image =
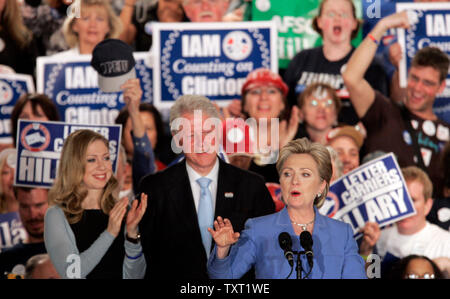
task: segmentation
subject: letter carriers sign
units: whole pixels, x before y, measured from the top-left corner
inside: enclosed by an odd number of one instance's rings
[[[356,237],[359,237],[358,230],[364,226],[367,221],[376,222],[382,227],[398,221],[416,213],[414,206],[407,189],[406,184],[393,154],[390,153],[379,158],[364,164],[335,181],[331,186],[324,205],[320,208],[320,212],[333,218],[341,220],[350,224]]]

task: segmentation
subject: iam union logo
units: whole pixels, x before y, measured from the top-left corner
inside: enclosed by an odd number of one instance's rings
[[[20,136],[20,140],[22,145],[28,150],[34,152],[38,152],[46,149],[50,143],[51,137],[49,132],[47,128],[43,124],[37,123],[31,123],[26,126],[23,130]]]
[[[237,61],[246,59],[251,53],[253,48],[253,43],[251,37],[246,32],[242,31],[234,31],[227,34],[223,40],[222,44],[223,52],[229,59]]]

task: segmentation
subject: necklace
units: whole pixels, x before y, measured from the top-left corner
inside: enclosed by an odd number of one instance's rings
[[[307,226],[313,223],[315,219],[315,216],[314,219],[311,221],[305,224],[300,223],[296,223],[296,222],[291,220],[291,223],[301,227],[303,231],[306,231],[307,230]]]

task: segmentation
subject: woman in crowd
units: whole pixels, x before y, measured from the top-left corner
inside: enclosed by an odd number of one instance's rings
[[[118,183],[112,172],[112,164],[110,158],[108,142],[103,136],[90,130],[80,130],[69,135],[64,144],[61,155],[58,173],[55,183],[49,193],[49,201],[52,206],[48,210],[45,217],[45,245],[53,264],[62,278],[142,278],[145,272],[146,264],[142,251],[138,230],[138,225],[147,206],[147,196],[142,194],[139,206],[137,200],[133,201],[128,211],[129,202],[127,197],[117,201],[118,189]]]
[[[242,89],[242,111],[246,119],[251,118],[252,122],[249,123],[253,130],[253,134],[255,143],[255,153],[249,169],[264,176],[267,182],[274,182],[278,183],[278,175],[274,163],[278,155],[280,148],[293,139],[298,125],[298,110],[296,106],[292,109],[290,119],[287,115],[287,106],[286,97],[288,92],[288,88],[279,75],[267,69],[261,68],[253,71],[248,75]],[[279,120],[278,127],[273,123],[273,119]]]
[[[353,237],[353,231],[348,224],[321,215],[318,211],[326,197],[332,175],[332,167],[329,153],[326,148],[318,143],[312,143],[305,138],[290,141],[281,151],[277,164],[277,169],[280,175],[282,197],[286,207],[278,213],[248,220],[242,235],[235,233],[230,220],[218,217],[214,224],[214,229],[208,229],[214,239],[216,245],[210,257],[208,265],[208,272],[211,278],[239,278],[254,265],[256,278],[296,278],[292,273],[294,265],[290,266],[278,241],[280,234],[286,231],[292,244],[292,251],[307,250],[305,242],[300,246],[298,240],[301,235],[312,237],[311,243],[314,256],[308,259],[302,254],[301,259],[303,267],[302,277],[315,278],[365,278],[364,263],[363,259],[359,256],[356,242]]]
[[[0,65],[7,65],[9,72],[23,73],[26,74],[33,75],[36,62],[37,50],[31,31],[27,29],[23,22],[19,5],[21,4],[16,0],[0,0]]]
[[[441,271],[435,262],[425,256],[417,255],[409,255],[396,262],[388,273],[387,278],[392,279],[443,279],[444,277]]]
[[[15,105],[11,114],[11,136],[12,134],[14,145],[16,142],[17,129],[18,123],[18,119],[32,120],[39,121],[59,121],[60,119],[57,107],[51,99],[47,96],[43,94],[35,94],[29,93],[21,96]]]
[[[327,144],[327,135],[337,124],[337,120],[341,105],[340,99],[333,88],[330,85],[322,83],[311,83],[298,98],[299,116],[301,121],[295,139],[298,138],[306,137],[312,141],[320,143],[324,145]]]
[[[292,59],[284,75],[284,78],[289,87],[289,101],[290,105],[296,105],[296,95],[302,92],[310,84],[316,82],[328,83],[336,90],[343,101],[343,108],[339,114],[339,122],[355,125],[359,120],[348,98],[348,93],[343,83],[341,72],[342,68],[350,58],[355,48],[351,44],[351,40],[357,36],[361,22],[356,17],[356,12],[354,4],[351,0],[323,0],[319,7],[319,14],[313,19],[313,29],[321,35],[323,41],[323,45],[315,48],[307,49],[301,51]],[[366,80],[376,89],[387,95],[388,91],[388,80],[380,62],[374,60],[366,73]]]
[[[66,57],[75,54],[92,54],[93,51],[96,45],[105,39],[112,38],[118,38],[122,31],[122,25],[120,20],[112,8],[109,0],[80,0],[79,16],[77,11],[65,19],[63,26],[63,32],[67,43],[71,49],[66,51],[55,54],[54,57]]]

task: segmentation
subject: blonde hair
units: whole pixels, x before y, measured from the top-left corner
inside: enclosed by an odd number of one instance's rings
[[[401,169],[405,182],[409,182],[416,181],[422,184],[423,188],[423,194],[425,201],[432,197],[433,190],[433,186],[431,180],[430,180],[428,175],[421,169],[415,166],[409,166]]]
[[[113,9],[108,0],[76,0],[73,5],[80,5],[80,12],[87,7],[97,6],[102,7],[106,10],[108,19],[109,27],[109,32],[106,34],[105,39],[112,38],[118,38],[122,31],[123,27],[122,23],[120,19],[116,14]],[[74,48],[79,44],[78,35],[73,29],[73,25],[76,20],[76,14],[74,13],[67,17],[63,24],[63,33],[66,41],[70,48]]]
[[[50,190],[48,196],[50,204],[59,206],[63,211],[69,223],[77,223],[81,218],[84,210],[81,206],[88,193],[88,191],[83,182],[86,162],[86,154],[88,146],[95,141],[100,140],[109,148],[108,140],[101,135],[91,130],[79,130],[69,135],[64,144],[61,155],[57,177],[53,186]],[[118,182],[113,174],[104,188],[104,191],[100,199],[100,207],[105,214],[109,214],[110,210],[114,207],[118,194]]]
[[[322,206],[326,198],[326,196],[329,190],[330,182],[333,173],[330,154],[326,147],[316,142],[312,142],[306,138],[301,138],[291,141],[281,149],[278,160],[276,166],[278,173],[281,178],[281,172],[283,168],[284,163],[291,155],[296,154],[307,154],[311,156],[317,164],[320,178],[326,182],[326,185],[320,197],[316,197],[314,201],[314,205],[318,208]]]
[[[8,33],[17,44],[22,49],[29,45],[32,40],[32,33],[24,24],[19,4],[17,0],[5,0],[4,8],[0,15],[1,17],[1,27],[8,32]]]

